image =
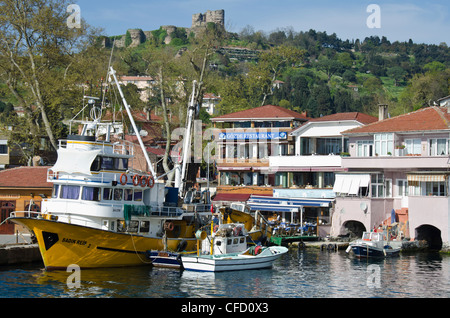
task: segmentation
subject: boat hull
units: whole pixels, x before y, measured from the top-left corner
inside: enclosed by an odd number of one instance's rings
[[[256,256],[245,254],[229,254],[219,255],[181,256],[182,265],[185,270],[195,271],[212,272],[232,271],[241,270],[271,268],[273,264],[280,256],[288,251],[287,248],[281,247],[270,247],[268,252]]]
[[[164,250],[164,243],[163,239],[125,233],[120,233],[81,226],[44,219],[30,218],[12,218],[11,221],[23,225],[35,234],[46,270],[65,270],[71,265],[77,265],[81,268],[121,267],[128,266],[151,265],[153,261],[148,258],[148,251],[155,250]],[[167,238],[167,249],[176,251],[177,247],[182,241],[186,241],[185,251],[195,250],[197,240],[188,238],[171,239]]]
[[[386,248],[379,248],[371,246],[363,245],[353,245],[349,247],[351,248],[351,250],[356,257],[361,258],[372,258],[370,257],[379,258],[390,257],[394,256],[398,256],[400,252],[400,249]]]

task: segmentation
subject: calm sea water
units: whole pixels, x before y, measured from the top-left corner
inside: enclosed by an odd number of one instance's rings
[[[79,288],[69,288],[66,281],[71,273],[62,271],[56,272],[45,272],[40,264],[12,268],[8,267],[0,267],[0,298],[170,298],[323,298],[375,297],[388,298],[450,298],[450,256],[437,254],[425,253],[406,255],[391,259],[372,261],[354,259],[346,255],[344,251],[330,252],[313,249],[300,250],[293,249],[277,261],[272,269],[216,273],[203,273],[147,267],[138,267],[119,269],[81,270],[81,284]]]

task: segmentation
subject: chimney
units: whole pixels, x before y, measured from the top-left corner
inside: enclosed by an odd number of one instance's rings
[[[381,121],[387,118],[388,111],[387,113],[387,111],[388,105],[384,104],[380,104],[378,105],[379,107],[379,121]]]

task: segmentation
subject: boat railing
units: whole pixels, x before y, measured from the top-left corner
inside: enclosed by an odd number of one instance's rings
[[[88,144],[87,147],[89,149],[101,149],[101,153],[111,153],[111,148],[113,154],[121,155],[125,155],[134,156],[134,143],[126,140],[119,140],[112,142],[99,140],[95,140],[90,142],[93,144]],[[77,140],[63,139],[59,139],[59,148],[67,148],[69,141],[74,142]]]

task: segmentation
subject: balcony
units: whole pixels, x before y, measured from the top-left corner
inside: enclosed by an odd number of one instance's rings
[[[343,158],[339,155],[310,155],[308,156],[269,156],[269,166],[271,171],[282,171],[286,172],[305,171],[342,171],[342,162]]]
[[[356,169],[361,168],[365,169],[369,168],[376,169],[442,169],[446,169],[450,167],[449,157],[445,156],[376,156],[372,157],[342,157],[342,168],[346,169]]]

